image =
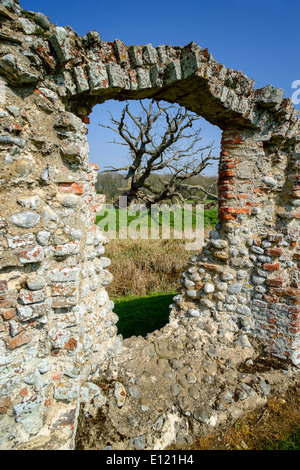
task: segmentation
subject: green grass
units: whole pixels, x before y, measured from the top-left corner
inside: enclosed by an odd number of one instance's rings
[[[120,298],[114,300],[115,305],[114,312],[119,316],[118,329],[118,333],[123,335],[124,339],[133,336],[138,336],[140,335],[144,337],[151,332],[161,328],[168,323],[169,315],[169,305],[173,302],[173,298],[178,292],[174,291],[170,293],[155,293],[141,297],[132,296]]]
[[[300,450],[300,428],[298,428],[292,433],[284,438],[284,439],[273,442],[268,444],[261,449],[262,450]]]
[[[204,211],[204,224],[206,227],[210,226],[214,227],[218,222],[219,221],[218,214],[218,209],[209,209]]]
[[[97,213],[96,218],[96,226],[98,223],[100,228],[106,232],[115,227],[116,231],[119,232],[120,214],[120,209],[105,209],[102,211]],[[218,209],[208,209],[204,211],[204,227],[215,226],[218,221]],[[131,215],[129,211],[127,218],[127,226],[136,219],[141,216],[141,212],[136,212],[136,214],[132,214]],[[149,228],[151,225],[151,212],[152,211],[148,210],[148,214],[145,218],[141,219],[142,223],[147,225]],[[194,208],[192,219],[192,228],[194,229],[196,226],[196,212]],[[170,228],[174,228],[174,213],[170,211]],[[163,225],[162,215],[160,213],[159,220],[159,226]],[[182,214],[182,225],[181,229],[184,230],[183,211]],[[201,223],[201,218],[198,222],[198,224]]]

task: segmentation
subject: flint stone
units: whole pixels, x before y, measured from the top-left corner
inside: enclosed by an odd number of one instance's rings
[[[50,232],[46,231],[39,231],[37,235],[37,240],[39,244],[43,246],[47,246],[49,242],[50,234],[51,236]]]
[[[40,409],[42,404],[42,400],[40,396],[38,395],[34,395],[34,396],[27,398],[24,399],[22,403],[17,404],[14,408],[14,410],[16,422],[18,422],[25,418],[30,414],[31,417],[33,412],[35,412]]]
[[[178,396],[180,394],[181,390],[180,386],[176,383],[171,385],[171,392],[174,397]]]
[[[74,54],[74,49],[72,39],[68,38],[68,34],[66,30],[62,27],[57,27],[54,29],[54,33],[49,39],[59,59],[62,63],[66,62],[73,58]]]
[[[242,288],[242,284],[238,283],[235,283],[231,284],[228,288],[227,293],[231,295],[231,294],[235,295],[239,294]]]
[[[211,239],[218,239],[220,235],[220,234],[217,230],[214,230],[210,231],[209,235]]]
[[[229,281],[234,279],[234,275],[232,273],[226,272],[222,272],[220,275],[221,280],[224,281]]]
[[[189,389],[188,394],[189,392],[189,396],[195,400],[197,400],[198,399],[200,395],[198,390],[195,386],[191,386]]]
[[[46,284],[46,281],[44,277],[34,274],[30,276],[29,276],[27,280],[27,286],[30,290],[34,290],[33,291],[42,289]]]
[[[27,209],[37,210],[41,203],[41,199],[37,196],[34,196],[32,197],[19,198],[17,201],[20,205]]]
[[[268,395],[269,394],[271,389],[270,385],[266,383],[262,378],[259,383],[259,386],[262,391],[264,395]]]
[[[100,395],[101,393],[100,387],[95,384],[90,382],[86,382],[81,388],[80,393],[80,398],[83,402],[87,403],[91,401],[94,397]]]
[[[197,309],[190,309],[187,311],[187,315],[188,315],[192,317],[196,317],[200,316],[200,311]]]
[[[39,374],[44,374],[48,372],[49,371],[51,366],[48,360],[46,359],[42,359],[37,365],[38,371],[41,373]]]
[[[40,216],[36,213],[28,211],[27,211],[17,214],[13,214],[9,219],[10,222],[22,228],[32,228],[36,225],[37,225],[40,220]]]
[[[204,290],[205,294],[208,294],[214,292],[215,288],[214,285],[213,285],[209,283],[205,283],[204,287],[203,288],[203,292]]]
[[[250,315],[251,313],[251,309],[247,306],[240,306],[237,308],[237,312],[243,315]]]
[[[101,394],[96,396],[93,399],[93,404],[96,408],[100,408],[104,406],[107,402],[107,397]]]
[[[214,302],[213,302],[208,299],[200,299],[200,303],[210,309],[215,307],[215,306]]]
[[[80,201],[81,200],[79,196],[75,195],[66,195],[65,197],[64,195],[62,202],[63,206],[67,207],[71,207],[72,208],[77,206]]]
[[[47,30],[50,28],[51,24],[47,17],[42,13],[41,12],[37,12],[34,18],[35,23],[42,28],[46,30]]]
[[[134,439],[134,446],[135,450],[143,450],[145,448],[146,444],[146,440],[145,436],[139,436]]]
[[[2,135],[4,136],[0,136],[0,144],[16,145],[21,148],[23,148],[24,147],[26,142],[25,139],[24,139],[20,137],[15,137],[8,135]]]
[[[228,286],[229,285],[225,282],[220,282],[216,284],[216,288],[217,290],[222,292],[227,290]]]
[[[275,187],[278,183],[275,179],[266,176],[266,177],[263,178],[263,182],[267,185],[271,187]]]
[[[122,407],[124,405],[126,398],[126,392],[125,388],[122,383],[118,382],[115,382],[114,393],[114,395],[116,399],[117,405],[118,407]]]
[[[36,318],[44,316],[50,313],[51,311],[51,299],[46,299],[45,301],[37,304],[33,304],[29,306],[19,307],[17,307],[17,311],[18,319],[21,321],[28,321],[33,319]]]
[[[193,415],[194,419],[202,423],[206,424],[208,423],[210,419],[210,415],[207,409],[203,406],[202,406],[194,409],[194,411]]]
[[[69,402],[77,398],[78,398],[80,392],[79,391],[79,385],[78,381],[74,380],[75,381],[65,382],[61,382],[56,385],[54,391],[54,398],[58,400],[61,400]]]
[[[248,335],[242,335],[234,342],[237,344],[242,346],[243,347],[251,347],[251,344],[247,336]]]
[[[197,296],[197,291],[195,290],[188,290],[186,293],[187,296],[192,298],[196,298]]]
[[[186,378],[189,384],[193,384],[197,382],[197,378],[195,374],[193,373],[195,372],[189,371],[188,373],[187,371]]]
[[[251,245],[251,250],[253,253],[261,255],[264,254],[264,249],[258,246],[254,245],[252,247]]]
[[[254,285],[260,285],[264,283],[265,282],[265,278],[263,277],[253,275],[251,279]]]
[[[30,20],[23,18],[19,18],[19,20],[22,25],[24,32],[29,35],[34,33],[36,28],[35,24],[30,21]]]
[[[226,240],[218,239],[212,239],[211,242],[211,244],[214,248],[219,249],[223,249],[227,247],[228,246],[228,242]]]

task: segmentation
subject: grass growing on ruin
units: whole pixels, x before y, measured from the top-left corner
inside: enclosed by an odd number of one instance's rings
[[[156,292],[162,292],[167,293],[180,287],[180,280],[181,274],[185,271],[189,261],[195,253],[186,249],[184,240],[135,240],[128,239],[124,240],[111,240],[106,247],[105,255],[111,259],[111,264],[108,270],[114,275],[114,280],[107,288],[110,298],[114,300],[120,297],[129,296],[140,296],[152,294]]]
[[[189,240],[172,238],[168,239],[132,239],[129,237],[126,239],[110,239],[109,243],[106,247],[106,251],[105,256],[111,259],[111,265],[108,270],[114,275],[114,281],[106,288],[112,300],[118,299],[119,297],[148,295],[157,292],[163,292],[167,293],[176,290],[180,285],[180,276],[184,272],[189,261],[197,251],[186,250],[186,244]],[[218,221],[217,209],[210,209],[205,212],[204,229],[205,237]],[[95,223],[97,224],[102,216],[99,212]]]
[[[133,336],[138,336],[140,335],[144,337],[149,333],[163,327],[168,322],[169,312],[169,305],[172,303],[174,295],[176,295],[176,290],[171,293],[156,293],[140,297],[130,296],[115,300],[114,312],[119,316],[118,327],[118,333],[123,335],[124,339]]]
[[[262,448],[261,450],[300,450],[300,426],[299,428],[284,438],[280,440],[271,443]]]

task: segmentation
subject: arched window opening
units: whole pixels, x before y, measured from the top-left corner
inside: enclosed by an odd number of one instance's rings
[[[105,208],[110,207],[116,218],[115,226],[104,210],[97,213],[96,222],[109,238],[105,256],[111,259],[111,264],[108,268],[113,275],[113,282],[106,288],[115,305],[114,311],[119,316],[118,329],[124,338],[139,335],[143,336],[162,327],[168,322],[169,306],[182,284],[182,276],[191,257],[199,252],[199,248],[193,250],[187,249],[187,239],[184,232],[182,237],[174,236],[174,212],[170,211],[170,219],[163,219],[161,212],[159,221],[160,229],[158,238],[151,237],[151,221],[146,223],[149,230],[148,236],[144,237],[140,234],[132,238],[128,232],[125,236],[120,235],[120,205],[125,196],[133,193],[132,188],[139,186],[132,201],[127,201],[128,207],[126,228],[132,227],[141,214],[141,211],[133,211],[137,204],[147,206],[148,218],[155,203],[162,206],[189,205],[194,209],[195,205],[204,204],[204,237],[218,224],[217,197],[217,178],[220,149],[221,130],[193,113],[189,113],[182,107],[161,101],[157,103],[149,99],[138,101],[121,102],[110,100],[94,107],[90,118],[89,133],[90,161],[99,166],[96,187],[97,192],[106,196]],[[163,193],[164,185],[173,181],[177,187],[171,191]],[[164,145],[167,150],[155,159],[154,152]],[[109,219],[116,231],[115,235],[109,234],[109,224],[103,225]],[[165,222],[171,225],[170,233],[163,232],[162,226]],[[169,140],[174,140],[173,144],[164,144]],[[134,184],[129,185],[135,177]]]

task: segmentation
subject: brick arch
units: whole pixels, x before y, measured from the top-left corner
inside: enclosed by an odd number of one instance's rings
[[[0,262],[0,363],[5,373],[1,378],[0,417],[2,425],[1,448],[73,448],[80,402],[93,393],[93,387],[81,385],[95,376],[100,363],[103,367],[122,350],[122,339],[117,333],[117,319],[104,287],[111,281],[104,249],[107,241],[94,225],[96,211],[100,209],[104,199],[96,195],[94,185],[97,168],[88,162],[87,119],[94,105],[109,99],[117,100],[151,98],[177,103],[200,115],[223,130],[219,171],[219,227],[212,232],[203,252],[189,266],[202,271],[197,283],[186,273],[181,293],[176,298],[170,313],[170,320],[208,315],[219,321],[230,319],[242,331],[257,337],[270,352],[299,364],[299,217],[299,119],[290,99],[283,98],[283,91],[268,86],[255,91],[253,80],[216,62],[209,52],[192,43],[184,47],[160,46],[125,46],[121,41],[103,42],[95,31],[81,38],[70,28],[56,27],[46,19],[29,12],[25,16],[16,1],[10,9],[0,4],[0,13],[2,24],[0,65],[2,97],[0,146],[2,158],[0,196],[1,257]]]

